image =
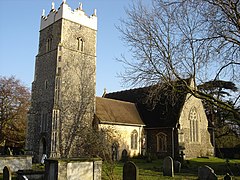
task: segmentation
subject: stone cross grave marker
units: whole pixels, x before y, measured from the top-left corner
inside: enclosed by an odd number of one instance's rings
[[[138,168],[133,162],[129,161],[130,162],[126,162],[123,167],[123,180],[138,180],[138,176],[139,172],[138,173]]]
[[[11,180],[12,179],[11,176],[11,171],[9,167],[5,166],[3,170],[3,180]]]
[[[173,163],[173,159],[169,156],[168,156],[164,158],[163,163],[163,176],[167,176],[174,177]]]

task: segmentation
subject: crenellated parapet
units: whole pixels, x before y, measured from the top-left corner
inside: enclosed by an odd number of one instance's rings
[[[82,8],[82,3],[80,3],[78,8],[73,10],[70,8],[66,2],[66,0],[64,0],[58,9],[59,10],[56,10],[53,2],[52,5],[51,10],[48,15],[45,15],[45,10],[43,10],[43,15],[42,13],[40,29],[41,30],[47,27],[60,19],[66,19],[77,23],[95,30],[97,30],[97,19],[96,10],[94,10],[94,13],[90,16],[86,15]]]

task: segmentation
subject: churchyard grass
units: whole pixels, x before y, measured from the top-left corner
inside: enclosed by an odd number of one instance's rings
[[[146,160],[142,159],[131,159],[137,166],[139,169],[139,180],[161,180],[172,179],[176,179],[197,180],[198,167],[200,166],[207,165],[213,168],[219,179],[223,179],[224,175],[231,170],[234,175],[234,180],[240,180],[240,172],[238,168],[237,167],[237,163],[240,169],[240,159],[238,160],[228,160],[229,162],[229,166],[226,165],[226,159],[214,158],[196,158],[194,159],[188,160],[183,163],[185,164],[182,164],[182,168],[180,173],[176,173],[175,172],[174,177],[169,177],[163,176],[162,168],[163,162],[162,160],[154,160],[150,163],[146,162]],[[119,162],[115,164],[114,173],[114,179],[117,180],[121,180],[122,178],[122,171],[124,163],[120,162]],[[103,166],[102,180],[107,180],[109,179],[104,172],[105,168],[104,163]]]
[[[229,173],[229,175],[232,171],[232,174],[240,177],[240,159],[222,159],[213,157],[211,158],[196,158],[186,161],[186,166],[189,166],[189,168],[194,169],[202,165],[206,165],[210,166],[214,170],[217,175],[223,175],[227,173]]]
[[[197,174],[199,165],[200,166],[207,165],[213,168],[215,172],[220,180],[223,179],[224,175],[229,172],[229,168],[235,176],[234,176],[233,180],[240,180],[240,172],[238,168],[240,168],[240,163],[240,159],[233,159],[227,160],[229,164],[229,166],[226,165],[226,159],[214,158],[215,157],[211,158],[198,158],[192,159],[185,161],[182,168],[180,173],[176,173],[175,172],[174,177],[169,177],[163,176],[162,170],[163,161],[161,160],[154,160],[150,163],[146,162],[146,160],[142,159],[131,159],[137,166],[139,169],[139,180],[163,180],[170,179],[181,180],[179,179],[188,180],[197,180]],[[120,162],[115,163],[114,172],[114,180],[120,180],[122,179],[122,175],[123,167],[124,163]],[[109,179],[104,171],[106,171],[106,167],[105,163],[103,163],[103,167],[102,178],[104,180],[109,180]],[[37,164],[33,164],[33,169],[38,170],[43,170],[45,166]],[[0,180],[2,180],[2,175],[0,172]],[[12,178],[15,180],[16,176]],[[238,165],[239,167],[237,167],[237,163]]]
[[[16,175],[12,175],[12,180],[16,180],[17,179]],[[3,180],[3,175],[4,174],[0,173],[0,180]]]

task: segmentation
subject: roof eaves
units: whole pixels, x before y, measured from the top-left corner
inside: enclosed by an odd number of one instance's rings
[[[100,120],[99,124],[110,124],[119,125],[132,126],[147,126],[144,124],[138,124],[124,123],[117,122],[105,121]]]

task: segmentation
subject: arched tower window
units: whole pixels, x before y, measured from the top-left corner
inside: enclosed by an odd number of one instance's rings
[[[198,132],[199,132],[198,129],[198,116],[196,107],[195,107],[191,108],[191,109],[189,113],[190,129],[190,142],[197,142],[199,141]]]
[[[136,130],[133,130],[131,134],[131,149],[137,149],[138,139],[138,134]]]
[[[159,133],[155,136],[157,136],[157,152],[166,152],[167,150],[167,135],[164,133],[160,133],[162,132]]]
[[[84,50],[84,42],[83,38],[79,37],[78,39],[77,37],[77,50],[81,51],[82,53]]]
[[[46,46],[46,50],[47,52],[51,50],[52,50],[52,37],[50,37],[47,39]]]

